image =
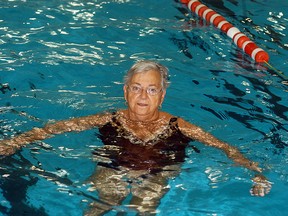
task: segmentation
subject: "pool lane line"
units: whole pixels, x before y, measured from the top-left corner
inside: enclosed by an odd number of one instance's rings
[[[264,63],[269,61],[269,57],[268,53],[263,50],[263,49],[259,47],[248,37],[244,34],[237,28],[234,26],[229,22],[222,16],[197,0],[180,0],[181,2],[182,3],[187,5],[188,9],[189,9],[200,17],[211,23],[216,27],[226,34],[227,34],[227,36],[231,38],[235,44],[247,54],[255,61],[258,63]]]
[[[264,63],[271,69],[280,77],[284,80],[281,84],[288,85],[288,78],[283,72],[278,70],[268,63],[269,61],[269,54],[261,48],[257,46],[254,42],[237,28],[229,22],[222,16],[197,0],[180,0],[182,4],[186,4],[189,9],[197,15],[202,18],[208,22],[213,23],[213,25],[219,29],[232,39],[234,43],[248,55],[257,63]]]

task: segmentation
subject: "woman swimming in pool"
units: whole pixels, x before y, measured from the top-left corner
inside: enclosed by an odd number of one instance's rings
[[[42,128],[36,128],[7,140],[0,141],[0,155],[12,155],[16,150],[25,145],[38,140],[43,140],[57,134],[74,131],[81,131],[95,127],[99,127],[99,135],[105,146],[94,151],[95,157],[106,157],[109,161],[98,163],[96,172],[91,179],[102,203],[95,203],[93,208],[86,214],[99,215],[108,210],[114,205],[121,203],[129,193],[132,193],[131,205],[136,205],[139,212],[151,212],[155,210],[161,198],[165,193],[167,180],[179,173],[179,168],[185,157],[185,149],[191,140],[195,140],[224,151],[224,153],[236,163],[258,173],[253,180],[254,184],[251,190],[251,195],[262,196],[270,192],[271,185],[261,173],[262,171],[257,164],[244,157],[237,148],[219,140],[199,127],[165,112],[158,110],[163,102],[168,84],[168,69],[161,64],[151,61],[139,61],[133,65],[126,75],[123,89],[128,108],[112,113],[98,114],[61,121],[47,125]]]

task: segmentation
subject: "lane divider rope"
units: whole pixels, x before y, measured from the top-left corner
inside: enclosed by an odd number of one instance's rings
[[[282,71],[278,70],[269,63],[269,54],[261,48],[257,46],[255,42],[254,42],[237,28],[229,22],[222,16],[197,0],[180,0],[182,3],[187,5],[188,9],[195,13],[197,15],[202,18],[208,22],[212,23],[212,24],[223,32],[227,34],[227,36],[231,38],[235,44],[254,60],[255,62],[260,63],[264,63],[277,74],[283,79],[282,84],[288,85],[288,78]]]
[[[200,17],[201,17],[212,24],[223,32],[227,34],[227,36],[231,38],[236,45],[241,49],[255,61],[258,63],[268,63],[269,59],[269,57],[268,53],[258,46],[237,28],[230,23],[225,18],[197,0],[181,0],[181,3],[186,4],[188,8],[189,9]]]

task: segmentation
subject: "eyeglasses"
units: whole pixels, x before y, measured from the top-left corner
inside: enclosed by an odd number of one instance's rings
[[[128,87],[129,91],[133,93],[138,94],[142,93],[142,92],[144,88],[138,85],[128,85]],[[152,96],[154,96],[158,94],[162,91],[162,87],[161,89],[157,89],[156,87],[150,87],[146,88],[147,95],[148,94]]]

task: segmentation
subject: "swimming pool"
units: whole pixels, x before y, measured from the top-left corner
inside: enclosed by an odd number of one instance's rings
[[[186,7],[176,1],[137,1],[125,0],[103,1],[58,1],[54,0],[48,1],[11,0],[0,3],[0,67],[1,113],[0,126],[1,136],[5,137],[28,130],[35,126],[39,127],[50,121],[85,115],[125,107],[122,95],[122,76],[136,59],[155,59],[169,67],[171,83],[163,106],[164,110],[198,124],[218,137],[238,147],[250,158],[261,163],[265,170],[265,174],[274,184],[270,194],[263,198],[251,197],[249,193],[253,173],[243,168],[234,166],[221,152],[198,143],[192,143],[202,151],[198,155],[187,149],[188,157],[178,178],[171,180],[169,184],[170,190],[163,198],[157,215],[285,215],[285,207],[288,200],[285,192],[288,180],[287,159],[288,131],[287,122],[287,87],[278,73],[264,65],[256,64],[232,43],[226,35],[189,12]],[[97,194],[89,189],[88,179],[94,171],[95,167],[91,153],[94,147],[103,145],[95,135],[95,130],[61,135],[40,143],[30,145],[10,157],[1,158],[0,212],[4,215],[82,215],[90,202],[97,201]],[[288,6],[287,2],[240,0],[207,1],[201,1],[218,12],[245,33],[270,54],[270,62],[272,66],[281,71],[287,76],[287,34],[288,18],[285,10]],[[116,215],[119,210],[129,215],[135,215],[134,211],[129,208],[124,204],[107,215]]]

